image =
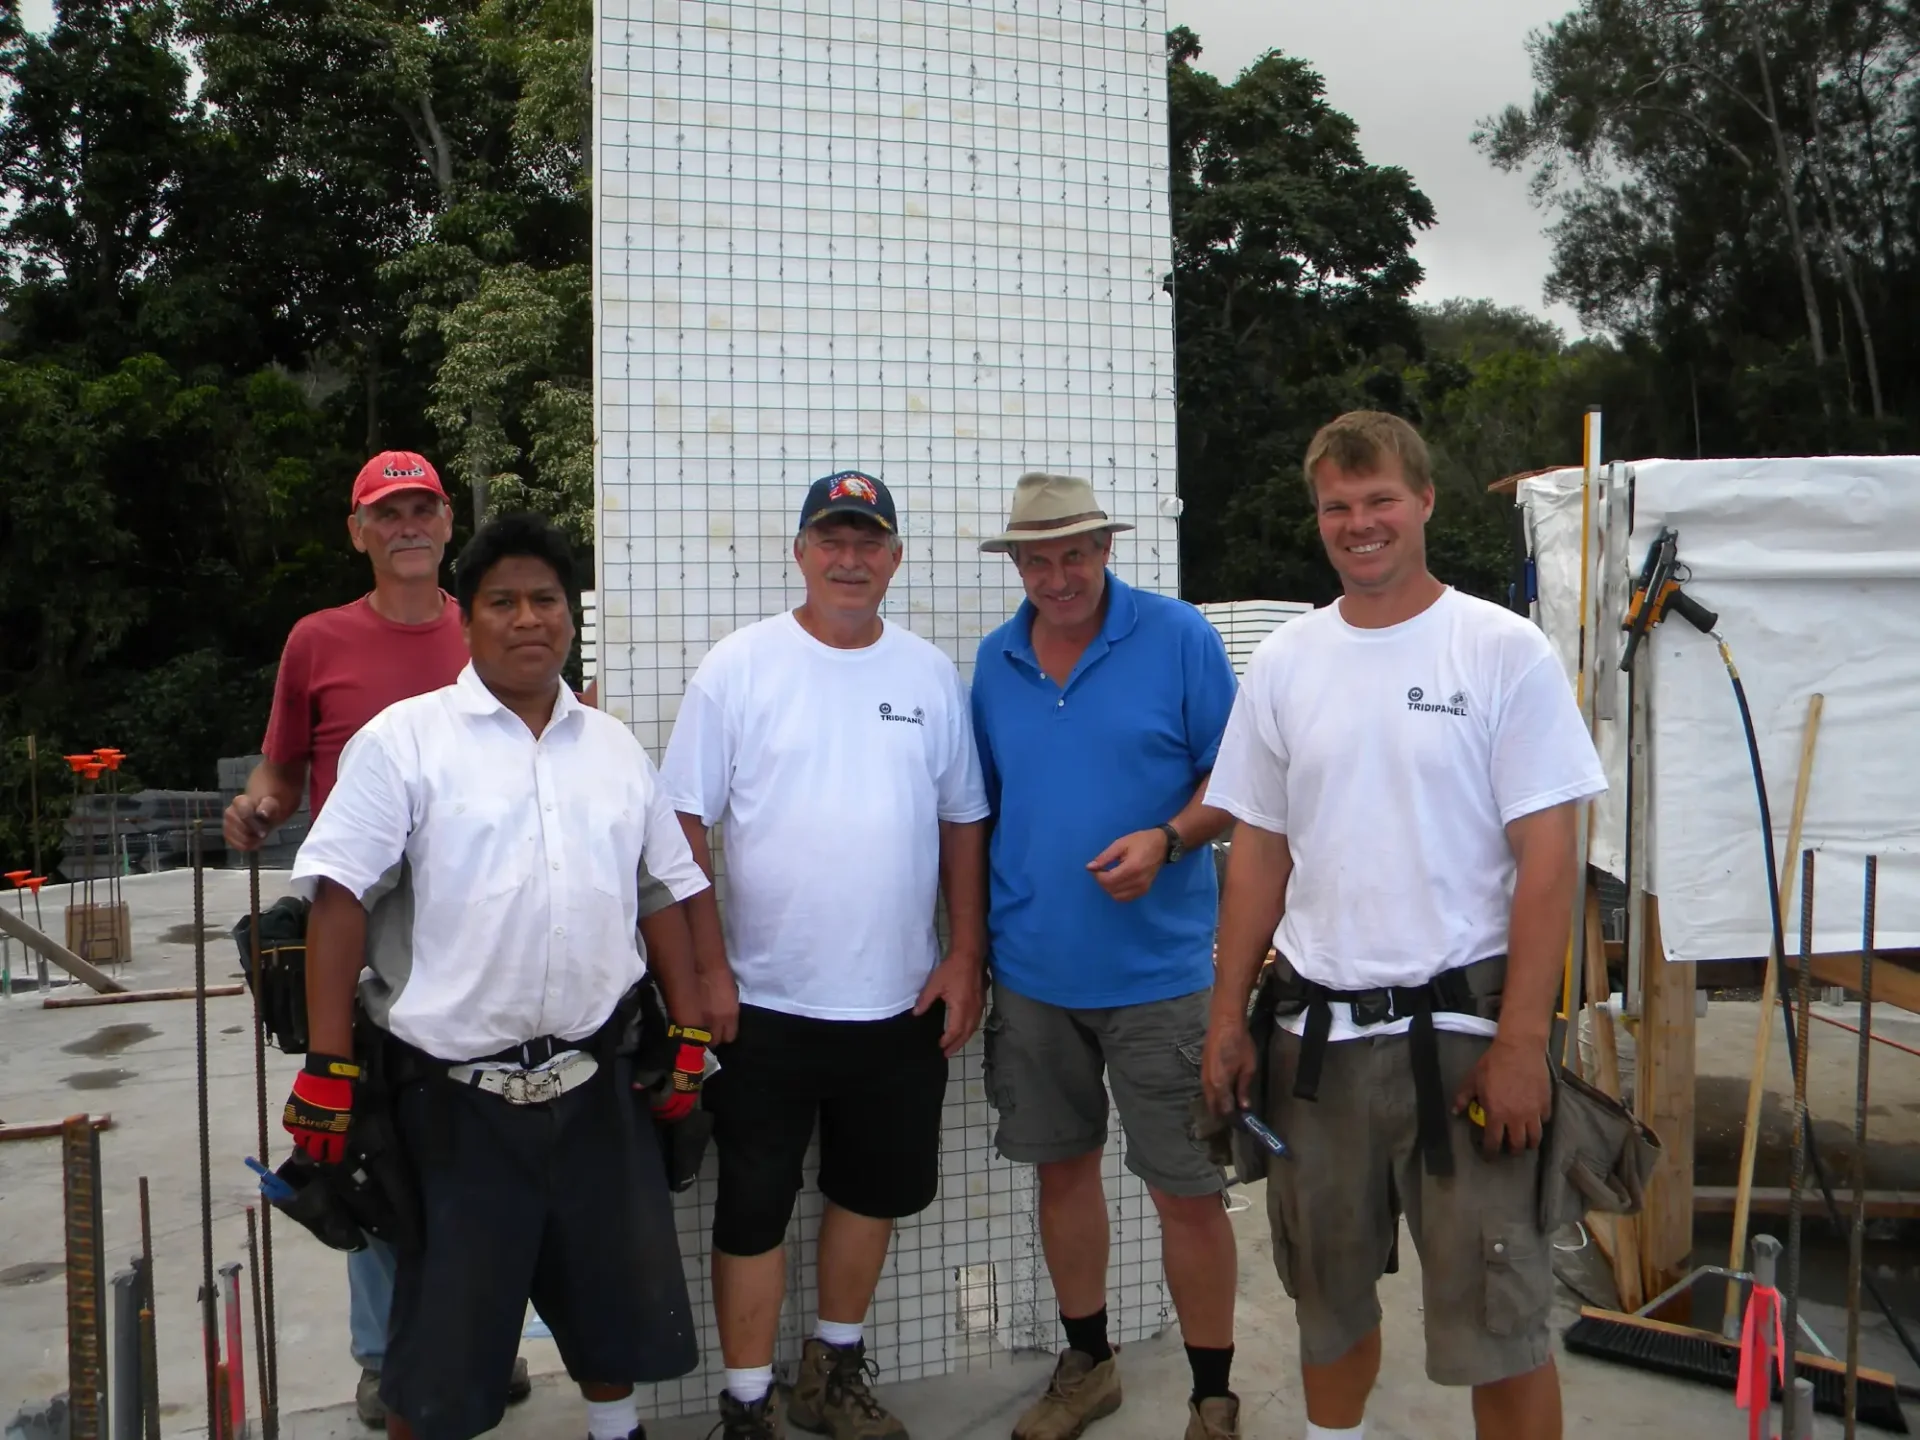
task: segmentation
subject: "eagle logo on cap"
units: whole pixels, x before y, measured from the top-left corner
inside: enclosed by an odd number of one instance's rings
[[[873,483],[865,476],[855,473],[848,473],[837,478],[828,493],[828,500],[837,500],[850,497],[868,504],[878,505],[878,493]]]

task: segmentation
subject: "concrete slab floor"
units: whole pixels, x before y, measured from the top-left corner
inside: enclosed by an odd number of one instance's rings
[[[201,1260],[193,1002],[160,1002],[48,1011],[30,990],[0,1004],[0,1120],[52,1120],[85,1109],[112,1111],[115,1126],[101,1135],[109,1274],[138,1249],[137,1176],[150,1177],[157,1268],[161,1389],[168,1437],[205,1433],[197,1293]],[[65,1299],[58,1148],[52,1141],[0,1145],[0,1422],[66,1388]],[[347,1352],[345,1262],[286,1222],[275,1228],[282,1402],[288,1440],[367,1440],[348,1405],[357,1372]],[[1247,1436],[1287,1440],[1304,1434],[1291,1309],[1272,1274],[1258,1186],[1234,1218],[1242,1253],[1235,1386],[1244,1399]],[[244,1208],[257,1194],[240,1158],[257,1150],[250,1003],[243,996],[207,1002],[215,1265],[245,1256]],[[1569,1436],[1744,1435],[1729,1394],[1579,1357],[1562,1357]],[[1373,1440],[1447,1440],[1472,1435],[1467,1395],[1434,1387],[1423,1376],[1417,1256],[1403,1244],[1403,1272],[1382,1282],[1387,1361],[1368,1427]],[[1000,1437],[1047,1377],[1048,1357],[1010,1356],[982,1371],[883,1388],[918,1440]],[[1701,1182],[1720,1183],[1728,1125],[1736,1143],[1756,1006],[1715,1003],[1700,1024]],[[136,953],[121,978],[140,989],[191,984],[194,926],[188,877],[177,873],[127,881]],[[1886,1047],[1876,1048],[1869,1183],[1877,1188],[1920,1189],[1920,1062]],[[1177,1335],[1127,1349],[1127,1405],[1096,1431],[1101,1440],[1136,1440],[1178,1433],[1185,1423],[1186,1366]],[[501,1437],[581,1436],[585,1414],[550,1342],[534,1340],[522,1347],[538,1379],[533,1399],[509,1412]],[[1812,1100],[1833,1165],[1843,1166],[1852,1111],[1854,1037],[1822,1025],[1813,1033]],[[245,872],[208,872],[205,931],[210,982],[237,980],[239,960],[227,930],[246,905]],[[1875,1258],[1902,1314],[1917,1314],[1913,1249],[1895,1233],[1876,1242]],[[282,1152],[277,1111],[298,1060],[267,1051],[270,1146]],[[1876,1316],[1866,1319],[1867,1361],[1920,1381]],[[1776,1164],[1786,1059],[1776,1044],[1762,1167]],[[708,1417],[650,1423],[656,1440],[693,1440],[712,1428]],[[1882,1007],[1875,1028],[1920,1049],[1920,1022]],[[1605,1283],[1588,1256],[1563,1256],[1565,1274],[1584,1289]],[[1841,1313],[1810,1298],[1809,1310],[1832,1345],[1845,1336]],[[1725,1241],[1706,1233],[1696,1258],[1720,1262]],[[61,891],[42,896],[48,927],[58,933]],[[1555,1333],[1570,1321],[1579,1301],[1561,1289]],[[1820,1250],[1823,1284],[1832,1279],[1832,1248]],[[1822,1419],[1818,1434],[1840,1435],[1839,1424]],[[13,974],[32,973],[14,947]],[[279,894],[279,877],[267,877],[266,898]]]

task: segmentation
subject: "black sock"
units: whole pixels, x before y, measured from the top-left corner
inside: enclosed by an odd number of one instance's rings
[[[1232,1346],[1221,1348],[1206,1348],[1187,1345],[1185,1349],[1192,1373],[1193,1383],[1192,1398],[1196,1403],[1210,1398],[1225,1397],[1230,1394],[1230,1373],[1234,1350]]]
[[[1100,1310],[1089,1316],[1078,1318],[1067,1317],[1062,1311],[1061,1319],[1070,1348],[1089,1355],[1097,1365],[1113,1355],[1107,1333],[1107,1310],[1104,1305]]]

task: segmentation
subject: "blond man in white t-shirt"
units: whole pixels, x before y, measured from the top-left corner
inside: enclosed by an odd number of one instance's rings
[[[1322,427],[1305,457],[1323,544],[1344,585],[1341,600],[1281,627],[1256,650],[1223,740],[1206,800],[1237,818],[1222,907],[1218,967],[1202,1076],[1216,1113],[1258,1112],[1294,1151],[1267,1167],[1274,1262],[1299,1316],[1308,1440],[1359,1440],[1381,1357],[1377,1291],[1404,1213],[1421,1259],[1428,1375],[1439,1384],[1470,1386],[1481,1440],[1558,1440],[1561,1398],[1546,1325],[1552,1294],[1551,1249],[1537,1219],[1538,1150],[1554,1096],[1547,1052],[1576,882],[1576,803],[1605,789],[1604,774],[1560,664],[1540,631],[1524,618],[1446,587],[1427,570],[1424,531],[1435,505],[1427,451],[1414,429],[1392,415],[1355,411]],[[1264,1094],[1253,1094],[1257,1060],[1246,1003],[1270,944],[1276,950],[1254,1016],[1273,1021]]]

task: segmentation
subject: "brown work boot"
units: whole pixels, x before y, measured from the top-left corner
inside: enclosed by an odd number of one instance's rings
[[[907,1440],[907,1428],[875,1400],[868,1383],[878,1368],[866,1358],[864,1343],[837,1348],[816,1337],[806,1340],[799,1371],[788,1405],[787,1416],[797,1428],[831,1436],[833,1440]]]
[[[1095,1363],[1085,1352],[1069,1349],[1061,1354],[1045,1394],[1029,1408],[1012,1429],[1013,1440],[1075,1440],[1090,1424],[1115,1412],[1123,1400],[1116,1355]]]
[[[1237,1396],[1230,1394],[1223,1397],[1212,1397],[1196,1402],[1190,1399],[1189,1405],[1190,1416],[1184,1440],[1238,1440],[1239,1401]]]
[[[784,1440],[785,1431],[782,1419],[778,1388],[774,1387],[758,1401],[750,1404],[723,1390],[720,1397],[720,1408],[722,1440]]]

